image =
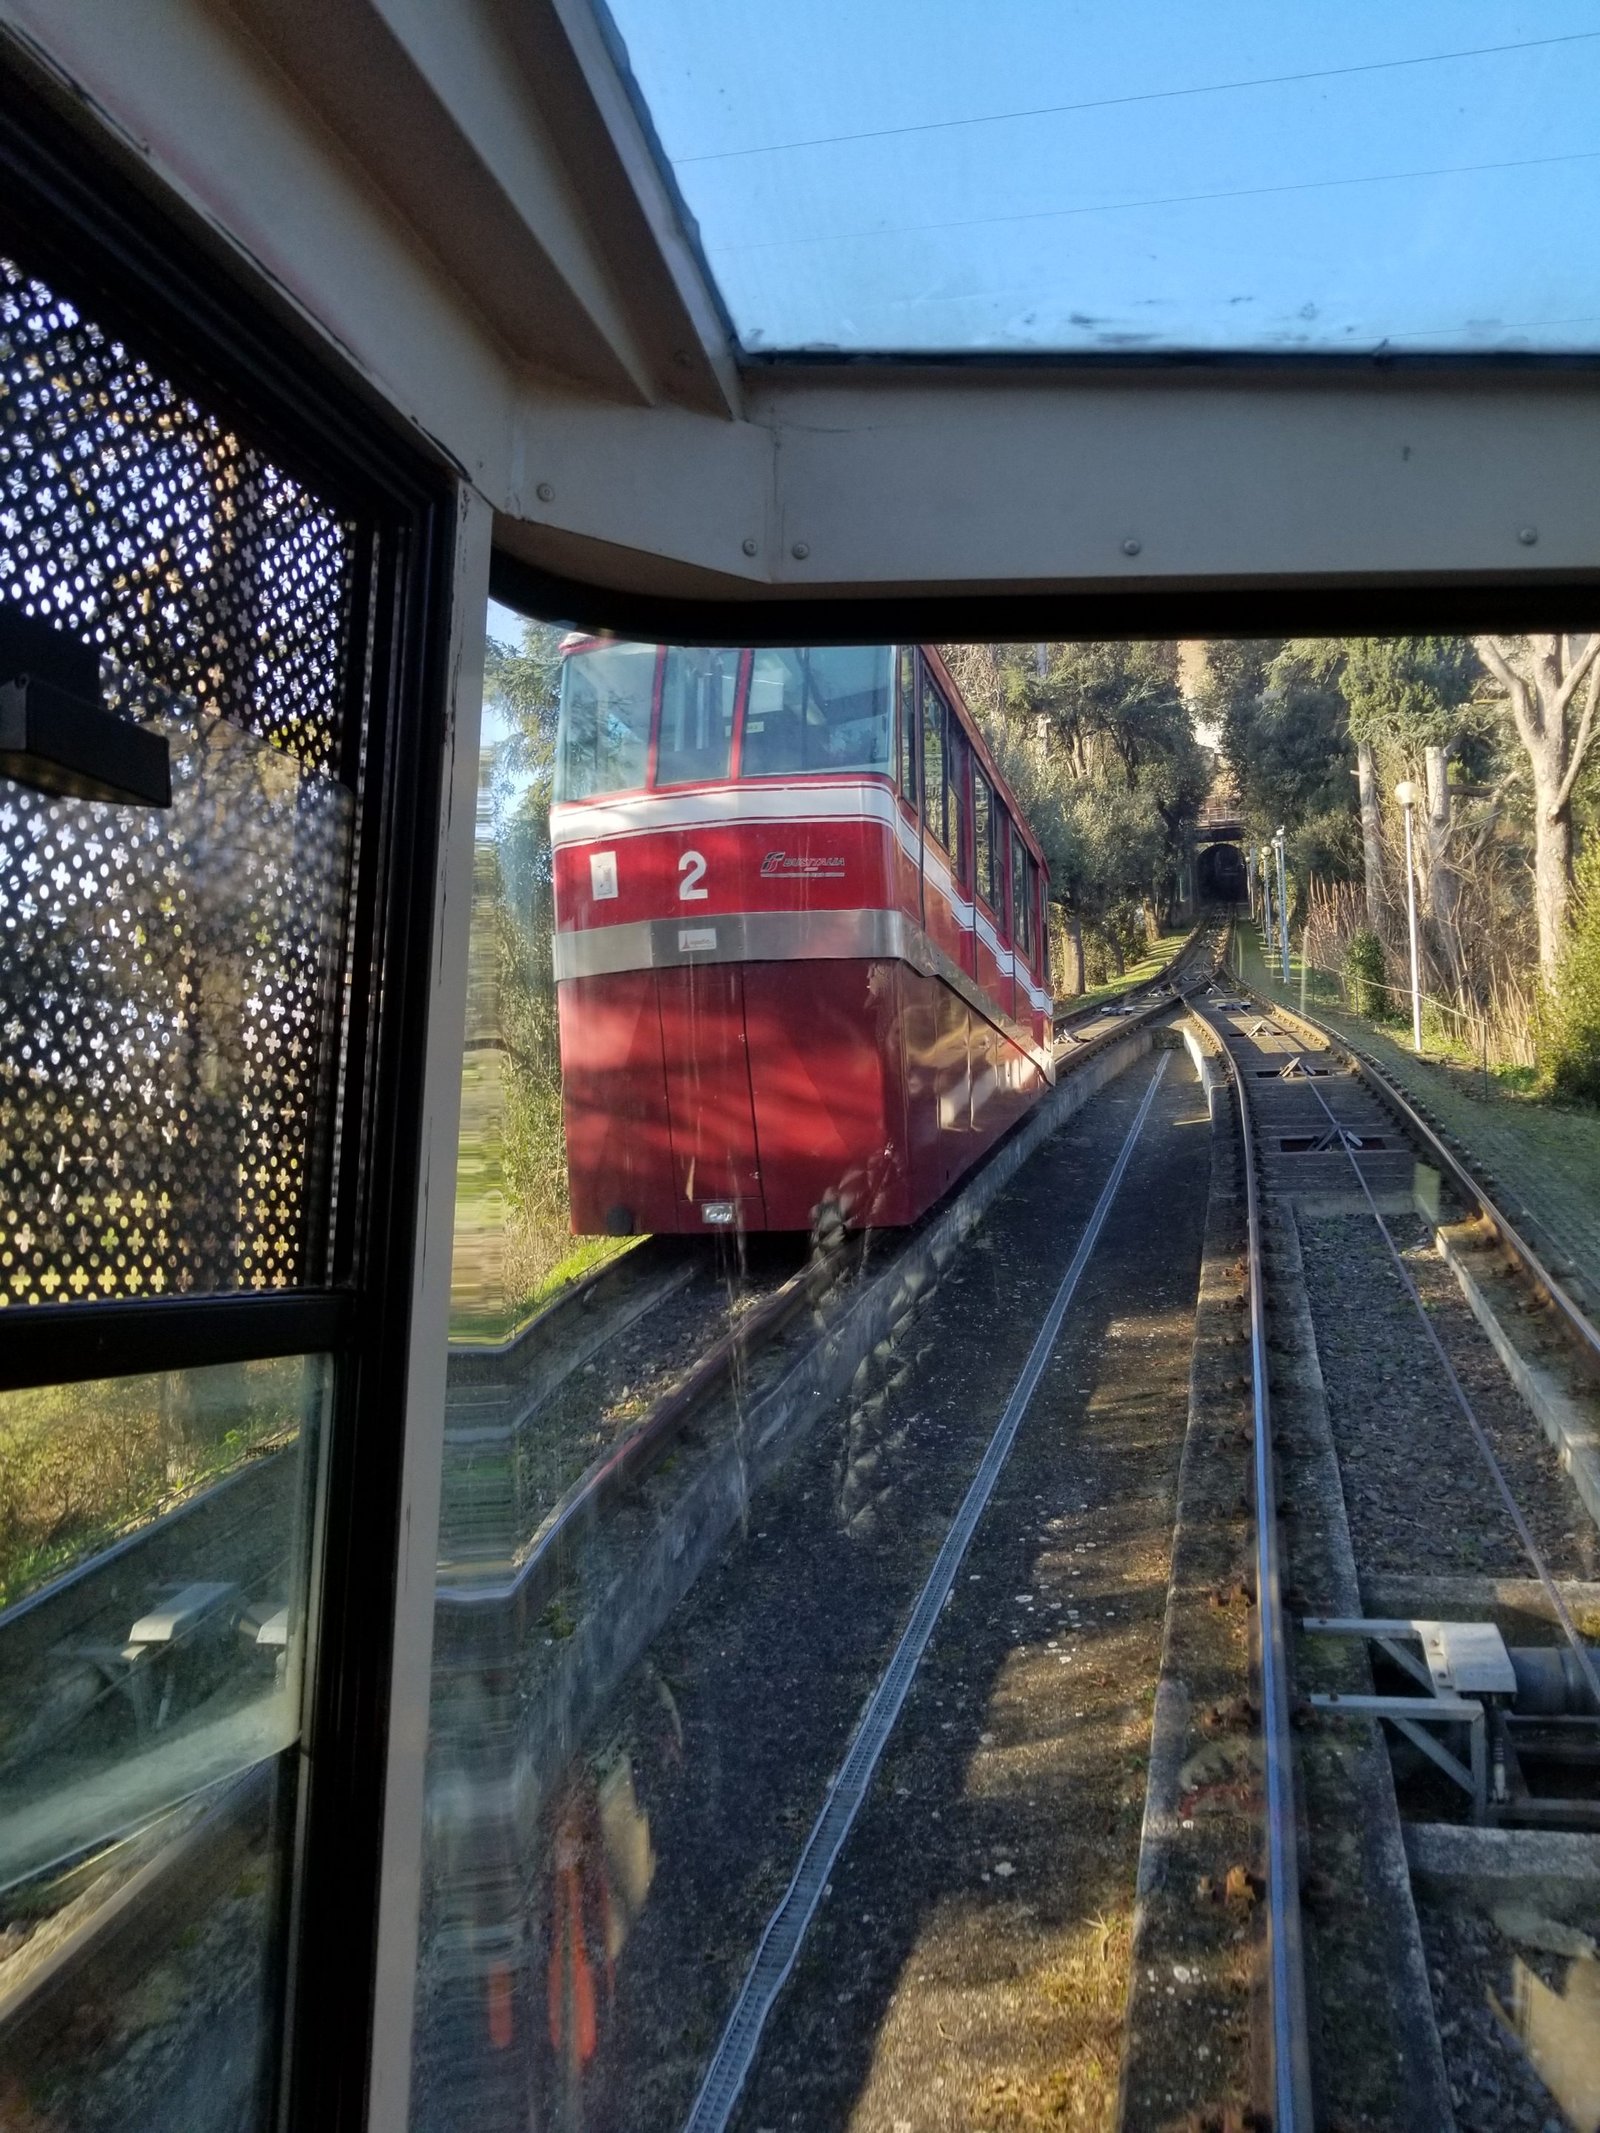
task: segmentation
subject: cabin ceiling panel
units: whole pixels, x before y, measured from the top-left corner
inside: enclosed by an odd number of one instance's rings
[[[1112,585],[1169,578],[1240,580],[1342,574],[1590,569],[1600,560],[1600,396],[1593,382],[1551,378],[1475,383],[1460,377],[1370,377],[1342,384],[1325,377],[1146,376],[1103,381],[994,376],[940,381],[913,373],[829,384],[779,383],[750,393],[750,415],[774,430],[778,474],[776,546],[784,575],[803,582],[1078,580]]]
[[[503,341],[511,360],[623,401],[687,398],[726,413],[733,377],[720,321],[708,305],[701,326],[715,337],[708,350],[634,190],[632,179],[564,28],[552,15],[490,0],[460,0],[446,9],[418,0],[229,0],[327,123],[341,134]]]
[[[537,364],[621,398],[648,397],[647,365],[607,276],[572,178],[541,153],[537,110],[491,25],[471,6],[429,10],[365,0],[230,0],[234,10],[442,263],[465,299],[495,331],[512,363]]]

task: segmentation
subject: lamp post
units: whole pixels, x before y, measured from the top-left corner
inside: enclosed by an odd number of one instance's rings
[[[1395,786],[1395,797],[1404,810],[1406,860],[1408,928],[1413,1037],[1413,1048],[1419,1055],[1422,1051],[1421,1002],[1413,843],[1413,812],[1416,799],[1416,788],[1410,780],[1402,780]]]
[[[1258,849],[1258,875],[1260,894],[1260,919],[1264,951],[1270,964],[1272,930],[1271,879],[1266,860],[1266,846]]]
[[[1279,933],[1280,937],[1282,982],[1287,988],[1290,975],[1290,954],[1286,887],[1285,831],[1281,825],[1274,838],[1277,860]]]

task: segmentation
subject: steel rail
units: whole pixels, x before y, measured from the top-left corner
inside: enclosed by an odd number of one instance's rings
[[[1309,1016],[1272,1000],[1240,980],[1236,989],[1270,1016],[1299,1028],[1346,1062],[1396,1116],[1447,1177],[1460,1198],[1476,1207],[1522,1272],[1554,1310],[1575,1350],[1598,1377],[1600,1373],[1600,1331],[1544,1264],[1538,1253],[1397,1083],[1355,1045]]]
[[[1061,1329],[1126,1175],[1167,1070],[1167,1055],[1162,1054],[964,1497],[908,1616],[900,1637],[867,1702],[783,1896],[769,1918],[684,2125],[684,2133],[725,2133],[753,2064],[768,2020],[797,1960],[835,1864],[848,1839],[955,1580],[1052,1355]]]
[[[1220,1027],[1191,999],[1188,1008],[1217,1041],[1236,1095],[1246,1205],[1248,1290],[1251,1354],[1257,1620],[1266,1798],[1269,2070],[1274,2133],[1311,2133],[1314,2122],[1299,1881],[1299,1853],[1290,1720],[1289,1670],[1281,1578],[1271,1424],[1260,1203],[1250,1105],[1245,1079]]]

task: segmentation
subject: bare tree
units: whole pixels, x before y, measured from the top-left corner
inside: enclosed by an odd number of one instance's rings
[[[1474,646],[1485,667],[1505,693],[1510,718],[1528,761],[1533,790],[1535,835],[1534,879],[1540,967],[1546,983],[1553,981],[1566,932],[1572,885],[1573,832],[1571,814],[1572,791],[1595,734],[1600,694],[1600,633],[1474,638]],[[1581,690],[1584,702],[1574,725],[1573,706]]]
[[[1383,929],[1384,895],[1381,816],[1376,758],[1371,740],[1361,739],[1357,745],[1357,770],[1364,867],[1364,890],[1368,926],[1372,932],[1381,934]]]

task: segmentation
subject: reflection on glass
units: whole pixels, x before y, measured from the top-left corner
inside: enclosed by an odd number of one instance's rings
[[[947,791],[944,764],[945,705],[939,691],[925,674],[922,681],[922,752],[926,826],[941,844],[948,844],[948,832],[945,817]]]
[[[915,703],[916,650],[914,646],[900,646],[898,650],[897,675],[899,750],[899,782],[901,795],[913,809],[917,804],[917,767]]]
[[[503,1342],[564,1276],[575,1247],[568,1212],[553,955],[552,856],[549,811],[558,777],[557,726],[559,692],[578,686],[577,726],[584,732],[598,686],[562,680],[564,675],[639,647],[606,647],[561,655],[562,632],[495,609],[491,618],[476,834],[452,1291],[452,1339],[465,1342]],[[646,657],[624,662],[624,671],[641,674],[646,738],[656,650],[644,647]],[[635,775],[643,782],[646,744],[640,740]]]
[[[755,651],[746,713],[742,766],[748,776],[858,768],[890,770],[891,684],[889,648],[868,646]]]
[[[740,654],[737,649],[673,648],[668,649],[664,671],[656,785],[661,786],[724,778],[728,775]]]
[[[644,785],[658,648],[635,644],[607,644],[570,653],[563,664],[563,743],[556,775],[556,798],[573,800]]]
[[[974,817],[978,892],[993,910],[999,908],[994,872],[994,795],[988,780],[981,770],[974,773]]]
[[[323,1358],[300,1357],[0,1394],[0,1906],[0,2105],[8,2127],[233,2129],[267,2125],[276,2050],[275,2011],[282,1981],[281,1881],[292,1831],[292,1751],[300,1730],[311,1479],[330,1375]]]
[[[901,1123],[914,1099],[928,1122],[959,1114],[964,1152],[1023,1112],[1019,1016],[970,1025],[896,947],[932,908],[916,830],[894,792],[917,789],[918,674],[940,672],[932,648],[659,648],[605,643],[490,610],[462,1093],[412,2097],[412,2133],[678,2126],[763,1917],[781,1888],[882,1641],[893,1631],[935,1521],[906,1491],[928,1445],[909,1379],[918,1342],[900,1305],[839,1405],[794,1400],[774,1350],[738,1347],[716,1402],[697,1405],[685,1387],[706,1354],[774,1297],[801,1338],[822,1266],[876,1262],[876,1226],[914,1220]],[[928,801],[962,817],[974,763],[955,682],[948,701],[929,690]],[[837,1610],[837,1641],[808,1642],[790,1574],[799,1540]],[[991,766],[984,783],[989,863],[1004,901],[1013,798]],[[815,1421],[806,1479],[779,1481],[794,1416]],[[763,1528],[786,1484],[797,1492],[768,1557]],[[907,759],[895,748],[896,669],[905,676]],[[958,820],[950,832],[967,873],[974,855]]]
[[[958,882],[966,888],[971,888],[971,855],[967,839],[965,801],[969,772],[970,750],[958,727],[951,725],[945,763],[945,826]]]

